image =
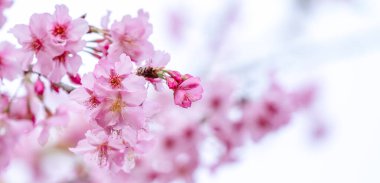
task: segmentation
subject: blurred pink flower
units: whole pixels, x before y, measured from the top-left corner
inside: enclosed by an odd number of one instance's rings
[[[42,132],[41,130],[40,135],[38,138],[38,142],[41,144],[39,145],[44,145],[47,143],[50,133],[51,126],[52,127],[61,127],[66,126],[69,120],[69,116],[67,107],[65,106],[60,106],[56,111],[55,113],[43,120],[39,122],[39,126],[40,124],[42,127]]]
[[[85,160],[90,164],[96,163],[100,167],[108,169],[115,171],[119,171],[123,165],[124,161],[124,152],[126,147],[120,139],[116,139],[112,138],[103,131],[88,131],[86,134],[86,139],[81,140],[75,148],[70,148],[70,150],[76,154],[80,154],[85,156]]]
[[[24,120],[16,120],[12,119],[8,116],[6,114],[0,113],[0,147],[1,145],[0,152],[0,173],[7,166],[10,161],[12,154],[14,148],[17,142],[21,135],[28,133],[32,128],[32,124],[28,121]]]
[[[12,80],[22,73],[22,70],[18,61],[19,51],[15,49],[15,47],[11,44],[7,42],[1,42],[0,45],[0,80],[5,79]]]
[[[290,120],[294,111],[291,95],[287,93],[275,83],[274,83],[263,96],[260,101],[250,102],[244,105],[243,110],[243,120],[248,128],[252,139],[256,142],[260,141],[266,135],[277,130],[281,127],[287,124]]]

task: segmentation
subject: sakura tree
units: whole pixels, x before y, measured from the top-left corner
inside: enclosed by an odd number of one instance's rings
[[[267,85],[258,98],[239,94],[236,82],[225,75],[201,78],[166,67],[170,60],[169,53],[157,50],[149,39],[153,29],[148,12],[139,9],[136,16],[126,15],[115,21],[110,21],[110,12],[100,20],[102,26],[98,27],[86,20],[86,15],[75,17],[71,16],[67,5],[56,5],[53,13],[36,13],[30,16],[29,24],[17,24],[8,31],[17,39],[17,46],[4,40],[0,44],[0,172],[5,171],[10,163],[15,160],[22,160],[29,170],[31,182],[132,182],[137,183],[182,181],[187,182],[195,182],[195,172],[204,167],[215,172],[219,167],[239,160],[234,151],[249,142],[258,143],[267,135],[277,131],[290,122],[294,113],[308,108],[312,104],[315,93],[315,86],[309,86],[293,91],[289,91],[281,86],[272,72],[267,75]],[[55,154],[63,154],[71,164],[64,176],[52,176],[43,166]],[[219,146],[211,161],[206,161],[202,156],[205,146],[210,139]],[[88,63],[94,63],[91,72],[78,72]],[[1,11],[11,6],[12,1],[6,0],[0,3]],[[91,55],[92,59],[84,59],[83,54]],[[0,23],[4,23],[5,17],[1,14]]]

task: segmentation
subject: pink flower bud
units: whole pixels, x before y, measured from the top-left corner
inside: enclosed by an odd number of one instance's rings
[[[56,84],[55,83],[51,83],[51,89],[57,93],[59,93],[59,86]]]
[[[169,75],[179,83],[181,83],[183,81],[182,76],[178,71],[169,71],[169,73],[168,71]]]
[[[44,83],[40,80],[42,79],[38,78],[35,83],[34,85],[34,89],[35,93],[39,96],[42,96],[44,92],[45,88]]]
[[[201,85],[200,84],[200,79],[196,77],[190,77],[179,84],[177,88],[174,89],[174,96],[175,104],[185,108],[191,107],[192,102],[199,101],[202,97],[203,89]]]
[[[81,80],[81,78],[79,74],[71,75],[73,74],[68,74],[70,81],[74,83],[75,84],[82,85]]]
[[[186,74],[181,77],[183,79],[181,80],[186,80],[193,77],[193,76],[189,74]]]
[[[167,84],[170,89],[174,89],[178,87],[178,83],[175,79],[171,77],[167,77],[166,80]]]

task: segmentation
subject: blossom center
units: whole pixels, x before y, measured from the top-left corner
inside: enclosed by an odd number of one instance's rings
[[[37,51],[41,50],[42,46],[43,46],[41,41],[38,39],[34,39],[33,42],[31,42],[30,46],[32,49],[33,50],[37,52]]]
[[[60,36],[62,38],[66,38],[66,31],[67,27],[64,25],[60,25],[58,24],[54,26],[52,33],[54,36]]]
[[[91,96],[88,101],[88,105],[90,109],[92,109],[99,105],[100,103],[100,101],[95,97],[97,96]]]
[[[169,150],[173,149],[175,145],[176,142],[175,139],[174,139],[171,137],[166,137],[164,140],[164,147]]]
[[[213,109],[218,110],[220,107],[222,103],[222,102],[220,98],[213,98],[211,102],[211,105]]]
[[[273,115],[277,114],[279,110],[277,105],[276,104],[272,102],[270,102],[266,103],[266,107],[265,105],[267,111],[272,115]]]
[[[114,70],[111,70],[111,73],[109,78],[109,82],[111,86],[113,89],[117,88],[121,88],[122,84],[121,85],[122,79]]]
[[[136,41],[133,37],[126,35],[122,38],[122,39],[124,43],[125,43],[130,46],[134,46]]]
[[[257,124],[261,129],[267,129],[271,128],[271,124],[270,121],[265,117],[261,116],[257,119],[257,121],[258,119]]]
[[[119,98],[115,100],[111,106],[111,110],[112,112],[116,112],[120,113],[124,107],[126,107],[125,101],[124,103],[120,98]]]

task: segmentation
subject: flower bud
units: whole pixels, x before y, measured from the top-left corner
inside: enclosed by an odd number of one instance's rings
[[[42,96],[44,92],[45,88],[44,83],[40,80],[42,79],[38,78],[35,83],[34,85],[34,89],[35,93],[39,96]]]
[[[79,74],[71,75],[73,74],[68,74],[70,81],[75,84],[82,85],[81,80],[81,78]]]
[[[178,87],[178,83],[175,79],[171,77],[167,77],[166,80],[167,84],[170,89],[174,89]]]

